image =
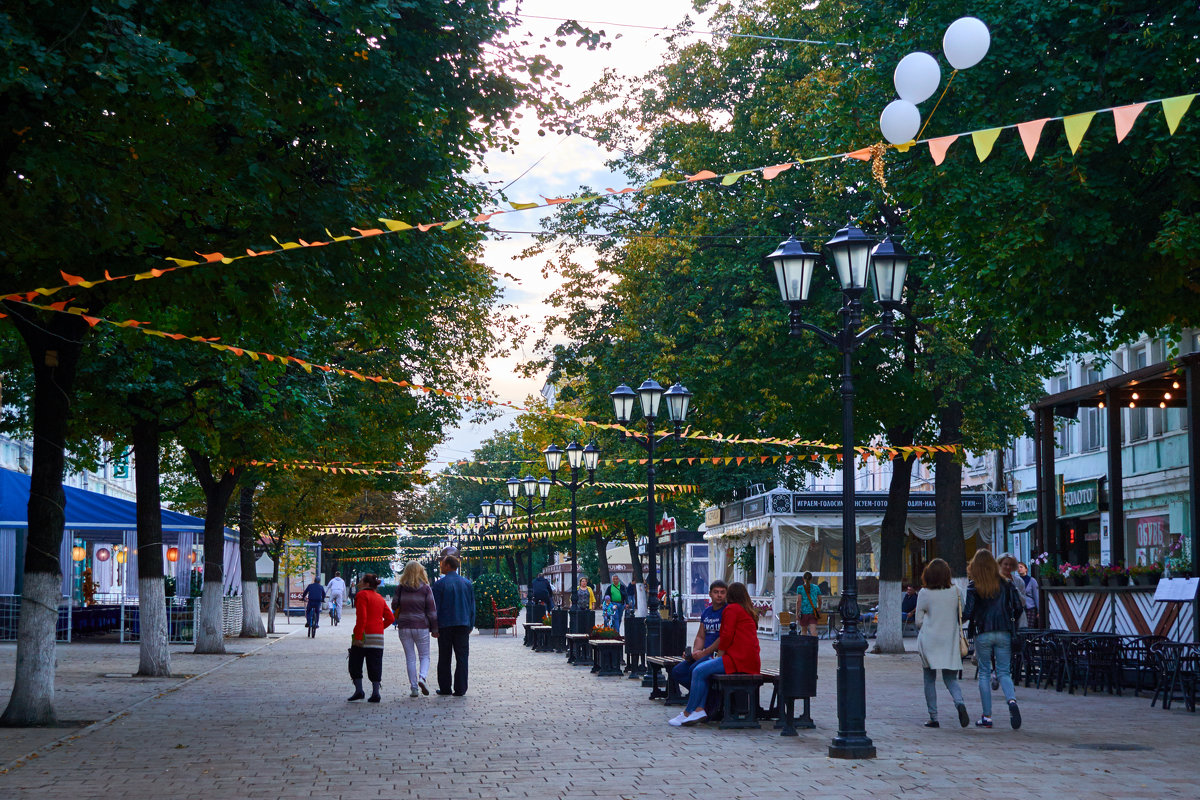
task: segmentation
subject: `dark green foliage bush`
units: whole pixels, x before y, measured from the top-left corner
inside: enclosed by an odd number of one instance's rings
[[[492,608],[492,599],[498,609],[518,607],[521,601],[519,589],[516,583],[507,577],[494,573],[488,573],[478,577],[473,581],[476,603],[476,627],[480,629],[494,629],[494,618]]]

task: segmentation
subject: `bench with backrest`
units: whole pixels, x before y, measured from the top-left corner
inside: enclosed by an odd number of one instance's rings
[[[494,619],[494,636],[498,635],[501,628],[512,628],[514,638],[516,635],[516,627],[518,607],[502,608],[497,608],[494,597],[490,600]]]

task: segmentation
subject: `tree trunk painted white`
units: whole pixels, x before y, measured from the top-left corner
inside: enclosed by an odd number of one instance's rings
[[[0,720],[0,726],[15,727],[52,724],[57,721],[54,706],[54,685],[56,654],[55,630],[57,621],[62,579],[60,575],[47,573],[25,573],[21,610],[18,627],[15,679],[9,703]]]
[[[164,580],[161,574],[156,577],[140,577],[138,582],[139,590],[139,665],[137,676],[165,677],[171,675],[171,662],[168,638],[168,624],[166,606]]]
[[[901,617],[902,587],[901,581],[886,581],[880,580],[879,587],[878,618],[876,632],[876,643],[874,652],[889,653],[904,653],[902,621]]]
[[[248,581],[242,580],[242,624],[240,638],[262,638],[266,636],[266,632],[259,607],[258,581]]]
[[[225,654],[223,624],[223,584],[222,580],[212,581],[206,580],[204,583],[199,615],[197,621],[195,654]]]

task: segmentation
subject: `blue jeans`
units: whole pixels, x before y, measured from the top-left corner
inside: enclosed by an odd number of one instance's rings
[[[608,621],[610,626],[619,633],[620,631],[620,627],[624,614],[624,604],[613,604]]]
[[[708,693],[709,681],[712,675],[725,673],[723,658],[711,658],[697,664],[691,671],[691,682],[690,691],[684,714],[690,714],[696,711],[703,703]]]
[[[991,677],[990,666],[994,657],[998,679],[1006,701],[1013,702],[1016,698],[1014,685],[1011,677],[1012,647],[1011,635],[1005,631],[991,631],[975,635],[975,652],[978,669],[978,682],[983,716],[990,717],[992,710],[992,701],[990,681]]]

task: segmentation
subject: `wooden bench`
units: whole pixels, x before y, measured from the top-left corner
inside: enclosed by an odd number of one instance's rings
[[[759,691],[765,680],[762,674],[754,674],[734,673],[732,674],[715,674],[712,679],[722,692],[722,719],[719,725],[720,729],[744,729],[761,727],[758,721],[759,713]]]
[[[593,672],[599,677],[613,676],[621,677],[623,673],[621,662],[624,644],[622,640],[616,639],[590,639],[588,643],[595,655]]]
[[[533,625],[531,630],[534,638],[534,648],[535,652],[545,653],[554,651],[551,639],[551,635],[552,627],[548,625]]]
[[[667,695],[665,681],[661,688],[659,684],[659,672],[663,671],[668,674],[670,669],[683,661],[682,657],[672,656],[647,656],[646,660],[647,668],[647,676],[651,682],[651,693],[648,699],[666,699]]]
[[[567,646],[567,662],[579,666],[592,666],[593,662],[588,644],[590,634],[572,633],[565,634]]]

